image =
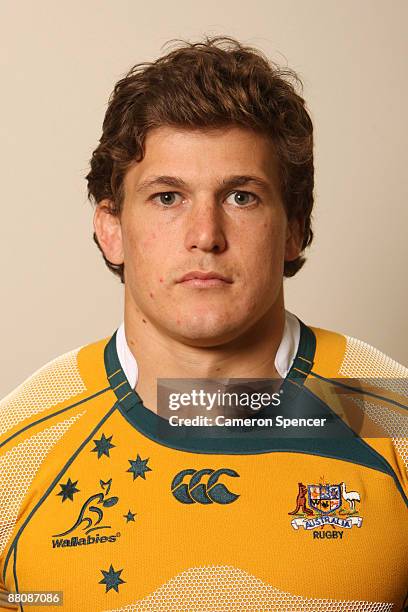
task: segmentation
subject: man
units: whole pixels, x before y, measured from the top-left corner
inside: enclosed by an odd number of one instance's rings
[[[89,194],[96,204],[94,237],[109,268],[121,277],[125,291],[124,323],[113,336],[66,354],[44,367],[5,400],[2,407],[0,543],[3,610],[15,602],[24,610],[28,591],[62,599],[66,610],[254,610],[402,610],[408,585],[407,470],[407,369],[363,342],[303,324],[284,308],[283,277],[295,274],[304,263],[303,252],[312,240],[310,220],[313,201],[312,125],[305,106],[290,80],[294,75],[267,62],[261,54],[230,39],[216,38],[183,46],[152,63],[135,66],[115,87],[88,177]],[[220,392],[230,390],[236,379],[278,380],[278,391],[247,426],[245,418],[227,428],[220,407],[212,424],[176,424],[159,399],[158,379],[220,381]],[[238,387],[256,395],[253,384]],[[243,413],[236,405],[231,416]]]

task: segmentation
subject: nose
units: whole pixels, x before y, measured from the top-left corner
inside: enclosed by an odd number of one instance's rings
[[[223,223],[223,213],[222,208],[217,205],[217,202],[207,201],[200,203],[195,203],[190,210],[186,222],[185,245],[188,250],[193,250],[197,249],[206,252],[220,253],[225,250],[227,243]]]

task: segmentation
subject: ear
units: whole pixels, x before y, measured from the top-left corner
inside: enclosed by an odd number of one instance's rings
[[[124,262],[122,235],[120,217],[112,211],[112,202],[106,199],[99,202],[95,210],[94,217],[94,229],[100,246],[107,260],[113,264],[119,265]]]
[[[292,219],[288,224],[287,229],[285,251],[285,261],[292,261],[296,259],[300,254],[302,250],[303,232],[301,225],[298,219]]]

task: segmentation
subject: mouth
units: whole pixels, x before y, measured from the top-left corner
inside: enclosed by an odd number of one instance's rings
[[[216,272],[211,271],[209,272],[193,271],[186,274],[179,279],[177,283],[184,286],[188,286],[198,288],[225,287],[233,282],[231,278],[222,275]]]

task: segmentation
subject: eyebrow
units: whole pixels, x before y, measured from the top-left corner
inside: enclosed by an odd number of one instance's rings
[[[233,175],[223,179],[219,185],[219,190],[230,189],[236,187],[240,187],[248,184],[252,184],[264,190],[270,190],[271,186],[268,181],[259,177],[250,175]],[[145,180],[136,187],[135,192],[138,193],[154,187],[160,187],[160,186],[186,189],[188,186],[186,182],[180,177],[167,175],[163,175],[159,176],[155,176]]]

